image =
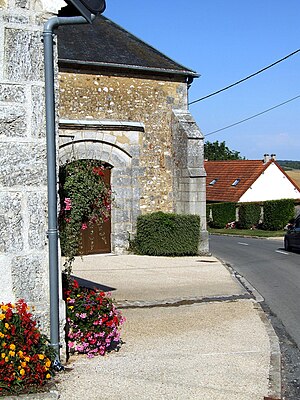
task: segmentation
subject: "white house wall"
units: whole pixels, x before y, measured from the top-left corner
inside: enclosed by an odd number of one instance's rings
[[[265,171],[240,198],[239,202],[251,202],[271,200],[286,199],[284,198],[299,199],[300,197],[300,193],[286,176],[282,172],[277,166],[276,164],[272,163]]]

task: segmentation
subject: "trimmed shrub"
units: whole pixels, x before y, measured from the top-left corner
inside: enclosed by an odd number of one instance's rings
[[[261,205],[257,203],[244,203],[239,206],[239,220],[238,227],[242,229],[250,229],[253,225],[257,225],[259,222],[261,214]]]
[[[264,206],[263,229],[268,230],[278,230],[283,229],[290,219],[292,219],[295,215],[295,208],[293,199],[281,199],[283,200],[267,201],[264,202]]]
[[[212,227],[217,228],[225,228],[226,224],[230,222],[232,222],[236,220],[236,204],[234,203],[216,203],[210,205],[212,210],[212,221],[208,224]]]
[[[136,254],[156,256],[183,256],[196,255],[198,251],[198,245],[200,238],[200,217],[197,215],[184,215],[158,212],[139,216],[137,220],[137,233],[135,238],[131,243],[131,248]]]

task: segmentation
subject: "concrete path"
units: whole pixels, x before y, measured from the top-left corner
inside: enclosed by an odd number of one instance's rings
[[[74,275],[80,278],[82,283],[111,291],[127,320],[122,330],[123,345],[118,353],[111,353],[104,357],[88,359],[84,356],[71,357],[68,367],[72,370],[59,375],[57,389],[62,400],[78,399],[157,400],[161,399],[204,400],[262,400],[266,397],[280,398],[279,351],[278,342],[273,330],[260,308],[228,270],[215,257],[197,257],[169,258],[161,257],[101,255],[78,258],[73,269]]]

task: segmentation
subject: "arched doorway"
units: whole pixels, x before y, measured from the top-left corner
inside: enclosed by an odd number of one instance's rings
[[[60,124],[59,147],[59,162],[60,166],[67,164],[72,160],[88,159],[97,160],[111,165],[110,176],[111,186],[113,194],[113,202],[111,216],[111,252],[118,254],[126,253],[128,249],[129,238],[135,227],[137,217],[140,213],[140,205],[141,189],[139,183],[139,179],[144,173],[144,168],[140,164],[140,151],[144,129],[141,123],[109,121],[61,120]]]
[[[59,172],[59,185],[60,207],[59,223],[60,229],[62,255],[66,255],[70,253],[70,246],[72,246],[72,254],[83,255],[107,253],[111,253],[111,172],[112,166],[108,163],[97,160],[85,159],[79,159],[68,162],[60,167]],[[78,233],[80,239],[78,248]]]
[[[95,223],[89,226],[84,230],[81,231],[81,244],[79,250],[79,254],[82,255],[96,254],[111,253],[111,214],[108,220],[104,220],[102,224]],[[111,165],[104,163],[103,176],[103,180],[107,185],[111,186]]]

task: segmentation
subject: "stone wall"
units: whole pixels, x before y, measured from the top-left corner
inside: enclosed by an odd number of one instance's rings
[[[60,131],[73,137],[61,139],[63,150],[60,157],[62,163],[66,162],[66,150],[74,152],[73,158],[78,159],[80,151],[82,159],[89,156],[112,164],[112,188],[115,193],[116,203],[112,216],[112,250],[119,252],[127,248],[129,234],[134,233],[137,214],[157,211],[199,214],[201,218],[201,242],[199,246],[199,253],[208,253],[208,238],[206,228],[205,189],[205,172],[203,168],[203,155],[204,147],[202,134],[187,109],[187,83],[180,81],[174,81],[156,77],[151,78],[121,75],[82,73],[61,71],[59,75],[60,104],[59,109],[61,121],[66,121],[60,125],[67,129],[66,122],[73,129]],[[127,165],[111,162],[109,154],[113,154],[115,145],[129,154]],[[138,142],[132,144],[130,136],[130,124],[142,124],[144,132],[139,132]],[[108,147],[105,155],[96,149],[99,145]],[[114,127],[113,131],[108,132],[109,127]]]
[[[171,121],[173,109],[187,109],[187,87],[186,83],[155,79],[133,77],[84,74],[61,72],[59,81],[60,89],[60,118],[74,120],[95,120],[128,121],[141,122],[145,129],[141,136],[139,161],[142,171],[138,179],[141,190],[140,197],[140,209],[143,213],[156,211],[160,210],[170,212],[174,210],[173,183],[172,140]],[[125,138],[120,136],[116,139],[120,141]],[[125,144],[120,142],[121,146]]]
[[[204,169],[204,138],[194,119],[188,111],[174,110],[172,121],[173,143],[174,173],[174,185],[175,207],[175,212],[183,214],[195,214],[200,216],[200,240],[198,250],[199,254],[207,254],[209,250],[208,245],[208,234],[206,224],[206,173]]]
[[[44,18],[50,16],[41,1],[25,0],[0,0],[0,195],[0,302],[15,301],[22,298],[35,307],[37,315],[44,331],[49,333],[49,299],[47,231],[47,199],[46,154],[44,97],[43,50],[41,37]]]

